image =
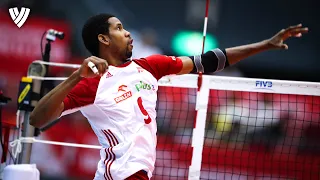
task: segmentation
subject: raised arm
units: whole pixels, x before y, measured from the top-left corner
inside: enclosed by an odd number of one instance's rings
[[[178,57],[182,60],[183,66],[181,70],[178,74],[186,74],[192,72],[196,72],[201,71],[205,73],[212,73],[221,70],[230,65],[232,65],[246,58],[265,51],[275,49],[288,49],[288,45],[283,42],[291,37],[301,37],[303,33],[307,33],[309,28],[303,28],[301,24],[298,25],[289,27],[287,29],[283,29],[279,32],[269,39],[259,42],[251,44],[227,48],[223,50],[217,49],[207,52],[203,55],[193,56],[188,57],[186,56]]]
[[[37,104],[32,112],[30,116],[30,125],[40,128],[55,120],[60,117],[61,114],[65,108],[64,102],[71,91],[78,85],[77,89],[82,89],[86,88],[79,84],[82,78],[92,78],[99,75],[99,74],[94,74],[88,66],[88,62],[90,61],[94,63],[98,69],[100,74],[102,74],[105,72],[108,66],[106,63],[106,61],[96,57],[90,57],[85,60],[80,68],[73,73],[73,74],[43,97]],[[67,102],[70,102],[69,98]],[[83,93],[82,94],[87,95]]]

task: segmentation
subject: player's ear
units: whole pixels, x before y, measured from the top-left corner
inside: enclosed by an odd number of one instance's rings
[[[102,43],[108,46],[110,42],[110,40],[108,36],[101,34],[98,35],[98,40]]]

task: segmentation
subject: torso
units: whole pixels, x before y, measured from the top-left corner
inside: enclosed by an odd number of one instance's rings
[[[133,173],[128,171],[128,161],[135,159],[132,163],[132,172],[136,168],[143,168],[144,170],[152,172],[153,170],[156,156],[155,152],[156,144],[156,136],[157,128],[155,120],[156,118],[156,106],[158,85],[157,80],[151,73],[134,62],[129,62],[127,66],[123,67],[118,67],[110,66],[108,72],[101,77],[97,88],[95,100],[93,104],[83,108],[81,111],[88,120],[97,136],[101,145],[108,150],[101,154],[101,158],[110,166],[113,177],[117,177],[117,174],[126,173]],[[108,162],[106,156],[113,156],[113,152],[117,159]],[[125,167],[121,166],[127,163]],[[141,167],[139,164],[143,164]]]

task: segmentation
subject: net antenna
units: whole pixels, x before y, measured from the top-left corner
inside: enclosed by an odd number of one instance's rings
[[[203,55],[204,52],[205,45],[206,33],[207,29],[208,17],[208,13],[210,0],[206,0],[206,8],[204,20],[203,36],[202,52]]]
[[[198,71],[197,88],[196,113],[193,132],[192,145],[193,150],[192,155],[191,164],[189,168],[189,172],[188,179],[191,180],[196,180],[200,179],[202,156],[202,155],[204,140],[205,128],[207,112],[207,108],[209,99],[209,92],[210,92],[209,88],[202,88],[203,80],[203,72],[200,71],[199,73]],[[207,26],[208,20],[209,6],[210,0],[206,0],[206,4],[204,22],[203,35],[202,50],[202,54],[204,53],[206,36]],[[208,83],[210,82],[206,82],[204,83]]]
[[[207,29],[208,20],[209,8],[210,0],[206,0],[205,14],[204,21],[203,35],[202,50],[201,54],[204,54],[205,46],[206,35]],[[203,72],[199,71],[201,72],[198,72],[199,76],[198,77],[198,91],[199,91],[202,85],[202,76]]]

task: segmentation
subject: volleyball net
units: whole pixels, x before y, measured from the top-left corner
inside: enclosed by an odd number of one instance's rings
[[[159,86],[157,107],[157,120],[158,132],[156,168],[153,173],[153,179],[276,179],[320,179],[320,144],[318,138],[320,134],[319,122],[320,118],[320,83],[287,81],[260,79],[238,78],[202,75],[202,88],[198,91],[198,75],[166,76],[159,80]],[[37,142],[43,145],[31,148],[33,152],[50,144],[64,146],[69,143],[50,142],[51,138],[46,141],[28,139],[22,142],[31,144]],[[89,153],[95,158],[99,156],[98,146],[80,146],[68,144],[66,148],[74,148],[78,147],[92,149]],[[32,77],[38,80],[63,80],[66,78],[40,78]],[[94,177],[94,167],[89,177]],[[21,155],[26,147],[30,150],[30,146],[24,146]],[[80,138],[86,139],[84,132]],[[19,157],[23,159],[30,159],[30,157]],[[36,139],[43,139],[42,135]],[[37,166],[41,173],[41,166]],[[29,116],[24,116],[26,120]],[[26,150],[24,155],[28,154]]]
[[[320,144],[318,138],[320,134],[319,118],[320,108],[320,84],[307,82],[282,81],[278,80],[239,78],[208,76],[203,76],[202,90],[197,94],[197,75],[169,76],[160,80],[159,97],[157,109],[158,113],[157,121],[158,125],[158,143],[156,168],[154,173],[155,179],[183,179],[187,177],[191,179],[232,179],[236,180],[243,179],[320,179]]]

